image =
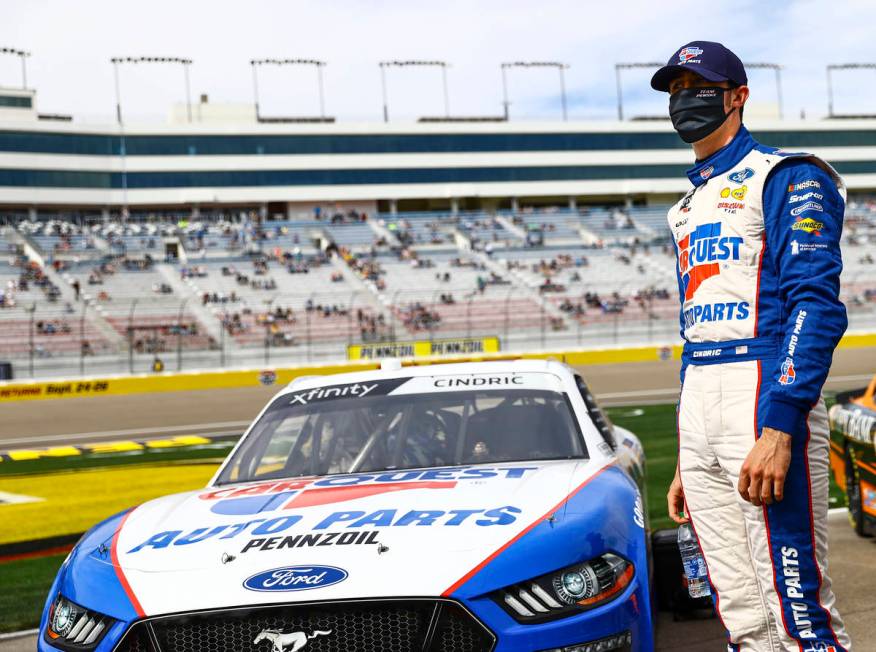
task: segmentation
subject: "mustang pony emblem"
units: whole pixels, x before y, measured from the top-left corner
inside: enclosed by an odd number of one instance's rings
[[[264,630],[257,635],[253,644],[258,644],[264,640],[270,641],[273,647],[273,652],[296,652],[304,647],[308,641],[319,636],[326,636],[330,634],[332,630],[322,631],[318,630],[309,635],[302,632],[283,633],[278,630]]]

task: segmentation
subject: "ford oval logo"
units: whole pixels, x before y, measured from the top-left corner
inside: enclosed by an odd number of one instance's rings
[[[348,573],[340,568],[329,566],[288,566],[262,572],[251,576],[244,581],[243,586],[249,590],[266,592],[271,591],[298,591],[319,588],[339,583],[348,577]]]

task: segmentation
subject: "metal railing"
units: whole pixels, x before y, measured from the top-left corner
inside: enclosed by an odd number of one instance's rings
[[[258,306],[240,301],[195,306],[196,299],[151,300],[147,298],[114,299],[106,304],[26,301],[14,307],[0,308],[0,359],[12,362],[15,378],[152,372],[158,367],[165,371],[250,366],[254,367],[316,362],[344,359],[349,345],[378,342],[498,336],[504,351],[566,347],[602,347],[645,344],[668,344],[678,341],[677,303],[673,300],[631,301],[622,307],[606,300],[602,306],[589,305],[580,294],[546,293],[538,300],[512,286],[486,288],[484,293],[459,288],[437,289],[433,291],[397,290],[378,295],[368,292],[288,294],[268,294]],[[876,327],[876,295],[872,300],[849,304],[850,330],[864,330]]]

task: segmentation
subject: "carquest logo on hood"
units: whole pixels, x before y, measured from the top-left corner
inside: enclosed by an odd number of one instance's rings
[[[254,591],[265,592],[280,591],[285,592],[306,590],[324,587],[339,583],[348,578],[348,573],[340,568],[329,566],[288,566],[258,573],[246,579],[243,583],[244,588]]]

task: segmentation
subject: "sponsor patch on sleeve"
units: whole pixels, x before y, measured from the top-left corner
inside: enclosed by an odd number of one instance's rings
[[[794,383],[796,378],[796,373],[793,360],[789,357],[787,357],[781,367],[781,374],[778,382],[783,385],[790,385]]]
[[[796,221],[792,223],[791,228],[794,231],[802,231],[819,236],[825,224],[812,218],[802,218],[798,217]]]
[[[791,193],[811,188],[815,188],[817,189],[821,188],[821,184],[817,180],[812,179],[793,184],[788,184],[788,192]]]
[[[791,251],[791,255],[795,256],[804,253],[815,252],[828,249],[828,245],[825,243],[811,242],[801,242],[794,240],[790,242]]]
[[[810,211],[823,212],[823,206],[819,202],[813,201],[808,201],[803,204],[792,209],[790,212],[792,216],[797,216],[805,212]]]

